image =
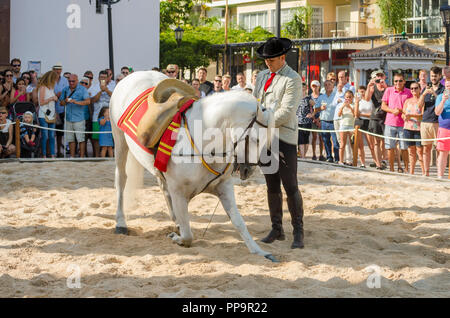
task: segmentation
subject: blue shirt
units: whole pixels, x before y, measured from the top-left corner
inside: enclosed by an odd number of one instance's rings
[[[326,103],[326,109],[322,111],[320,111],[320,120],[329,121],[333,121],[335,109],[336,105],[333,105],[333,101],[335,96],[335,91],[333,91],[329,96],[325,93],[320,95],[317,100],[315,105],[314,108],[318,108],[321,107],[322,103]]]
[[[86,119],[86,109],[87,105],[80,105],[72,103],[67,103],[66,107],[66,117],[67,121],[72,122],[77,122],[82,121]],[[87,89],[79,84],[75,89],[75,91],[71,97],[73,99],[76,101],[83,101],[90,98]],[[61,97],[58,99],[61,101],[65,100],[72,92],[69,86],[66,86],[62,91]]]
[[[441,114],[438,119],[439,121],[439,127],[443,128],[448,129],[450,130],[450,99],[445,102],[443,111]],[[435,107],[436,105],[436,107],[441,103],[443,96],[443,94],[440,94],[436,99]]]
[[[55,95],[56,95],[61,92],[64,88],[69,86],[68,80],[63,76],[61,76],[59,81],[56,84],[54,88]],[[64,106],[61,106],[58,100],[55,104],[57,114],[58,113],[63,113],[64,111]]]

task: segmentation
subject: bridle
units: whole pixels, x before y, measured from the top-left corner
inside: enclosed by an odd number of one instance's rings
[[[199,151],[190,133],[187,119],[185,113],[182,114],[184,125],[185,130],[188,138],[195,153],[199,156],[203,166],[215,176],[213,179],[208,182],[201,192],[202,192],[213,182],[222,176],[225,175],[232,163],[228,163],[222,172],[217,171],[210,166],[204,159],[204,154]],[[264,127],[268,127],[259,122],[257,119],[259,107],[258,105],[257,112],[243,132],[239,138],[233,144],[233,149],[232,149],[234,161],[234,167],[233,171],[235,171],[237,167],[237,154],[236,149],[239,143],[243,140],[245,140],[245,159],[244,164],[249,165],[257,165],[257,163],[249,163],[249,151],[250,145],[249,130],[254,126],[255,122]],[[225,157],[226,153],[221,154]],[[180,156],[185,156],[181,154]]]

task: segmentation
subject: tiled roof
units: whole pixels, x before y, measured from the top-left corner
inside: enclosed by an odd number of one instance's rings
[[[414,44],[406,40],[400,40],[390,44],[386,45],[367,50],[362,51],[350,54],[350,58],[364,58],[371,57],[369,58],[386,57],[386,58],[393,57],[424,58],[431,59],[445,59],[445,53]]]

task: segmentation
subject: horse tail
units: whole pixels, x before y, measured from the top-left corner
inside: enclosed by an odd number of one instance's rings
[[[138,205],[137,194],[137,190],[143,187],[143,183],[144,167],[140,164],[132,153],[129,150],[128,152],[126,164],[126,171],[127,179],[124,191],[124,206],[125,210],[135,209]]]

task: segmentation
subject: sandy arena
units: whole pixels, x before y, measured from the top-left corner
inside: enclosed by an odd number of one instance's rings
[[[114,161],[97,162],[5,163],[0,165],[1,188],[0,195],[0,297],[450,297],[450,183],[429,179],[390,175],[303,162],[299,163],[298,181],[305,205],[305,250],[291,250],[292,229],[285,201],[284,226],[288,240],[270,245],[259,243],[262,248],[274,254],[282,263],[272,263],[261,256],[251,255],[220,205],[204,237],[204,233],[218,200],[213,195],[202,194],[190,202],[191,224],[195,240],[192,248],[179,247],[166,237],[175,227],[168,214],[164,199],[154,178],[146,171],[143,190],[139,190],[139,208],[127,214],[130,236],[114,235],[115,219]],[[235,193],[238,205],[252,236],[258,240],[267,234],[270,224],[264,179],[259,173],[249,181],[236,181]],[[376,287],[375,271],[364,270],[371,265],[379,266],[381,276],[379,288],[369,288],[367,281],[370,275],[369,286]],[[73,286],[77,265],[81,272],[80,289]]]

